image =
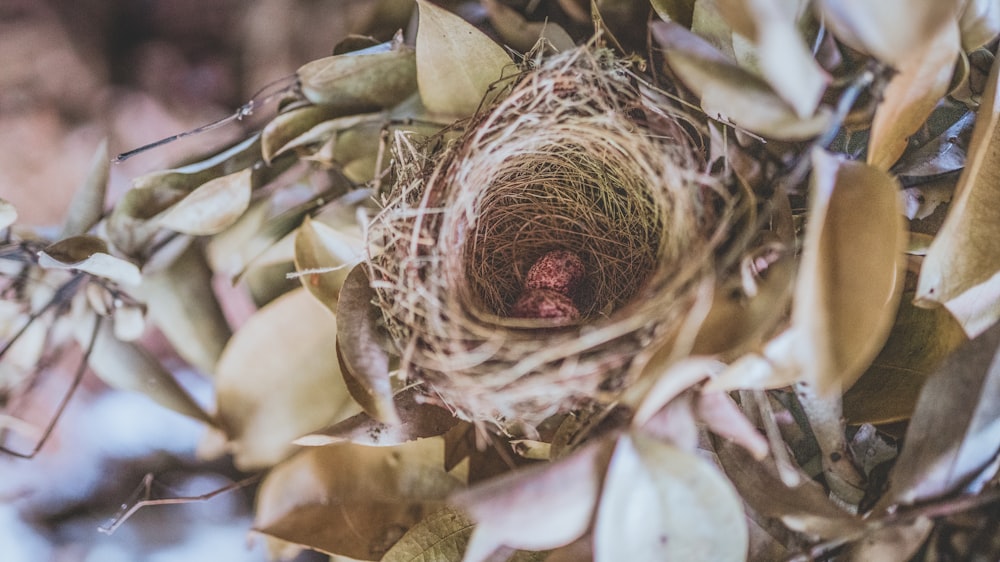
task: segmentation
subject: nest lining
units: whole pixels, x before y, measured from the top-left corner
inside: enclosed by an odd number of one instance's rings
[[[514,422],[537,423],[546,417],[606,397],[627,381],[634,356],[653,339],[667,338],[692,303],[691,283],[711,265],[712,233],[722,225],[706,225],[705,192],[719,190],[717,181],[703,173],[704,163],[679,115],[643,96],[627,68],[604,53],[580,47],[525,72],[510,94],[470,121],[462,138],[435,152],[417,147],[401,136],[394,147],[396,179],[369,231],[369,272],[387,327],[401,354],[401,370],[462,418],[505,425]],[[509,309],[522,290],[527,271],[539,257],[553,250],[571,250],[586,266],[585,282],[573,298],[583,317],[577,325],[555,329],[543,321],[508,318]]]

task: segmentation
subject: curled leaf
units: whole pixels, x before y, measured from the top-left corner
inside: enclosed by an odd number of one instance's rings
[[[110,162],[106,138],[99,146],[95,153],[91,162],[90,169],[83,183],[76,191],[70,204],[60,237],[64,238],[85,233],[96,224],[103,214],[105,198],[110,172]]]
[[[41,267],[52,269],[75,270],[113,281],[124,286],[133,287],[138,286],[143,279],[139,269],[135,264],[109,254],[106,243],[97,237],[82,235],[65,239],[50,246],[38,254],[38,262]]]
[[[417,80],[421,97],[429,112],[457,117],[469,116],[475,112],[494,83],[503,78],[504,72],[514,68],[512,60],[505,50],[480,31],[460,17],[426,0],[417,0],[419,15],[416,49]]]
[[[166,211],[160,220],[162,226],[174,231],[193,235],[209,235],[218,233],[234,223],[248,208],[252,192],[251,171],[250,168],[211,180],[197,188]]]
[[[296,233],[294,244],[294,263],[302,285],[325,306],[336,312],[340,292],[353,266],[361,259],[363,248],[363,241],[323,223],[306,217]]]

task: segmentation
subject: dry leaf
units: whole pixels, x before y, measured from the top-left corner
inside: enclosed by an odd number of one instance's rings
[[[760,461],[768,455],[770,450],[767,440],[747,417],[729,394],[722,392],[701,392],[696,396],[695,409],[696,416],[715,434],[742,447],[752,454],[756,460]]]
[[[884,344],[896,313],[902,278],[903,251],[906,240],[896,180],[885,173],[859,162],[843,161],[817,150],[813,155],[812,197],[794,299],[792,324],[803,335],[796,350],[805,380],[821,392],[848,388],[861,375]]]
[[[344,115],[392,107],[404,100],[417,90],[417,67],[413,50],[400,43],[394,42],[379,48],[323,58],[308,63],[297,70],[303,94],[312,103],[331,107],[337,114]]]
[[[452,497],[452,502],[469,513],[478,524],[465,554],[464,562],[479,562],[487,559],[500,546],[529,550],[546,550],[571,543],[587,531],[598,497],[611,443],[605,440],[589,444],[558,461],[526,468],[495,478]]]
[[[697,3],[696,0],[651,0],[651,4],[659,17],[665,21],[675,22],[687,28],[692,27],[693,12]]]
[[[458,16],[425,0],[417,0],[419,19],[416,41],[416,56],[417,78],[420,94],[424,104],[430,112],[456,117],[466,117],[475,112],[493,84],[502,78],[505,72],[514,70],[513,61],[505,50],[476,28]]]
[[[969,147],[967,163],[959,179],[956,198],[922,265],[917,292],[917,304],[923,306],[953,301],[970,289],[987,281],[1000,270],[1000,252],[995,251],[995,240],[999,234],[997,227],[1000,223],[1000,151],[996,150],[1000,143],[1000,63],[994,62]],[[995,302],[979,302],[979,309],[997,309]],[[999,316],[992,315],[993,322]]]
[[[336,314],[341,288],[353,267],[362,257],[364,245],[362,240],[318,221],[313,220],[307,216],[296,232],[294,244],[294,263],[302,285],[325,306]]]
[[[962,0],[961,14],[959,22],[962,38],[962,49],[966,52],[970,52],[985,45],[1000,32],[1000,4],[993,0]]]
[[[142,275],[136,265],[128,261],[108,254],[107,246],[104,241],[96,237],[85,235],[81,235],[62,240],[37,253],[39,267],[50,269],[75,270],[106,279],[127,287],[137,287],[142,281]]]
[[[741,501],[735,490],[715,466],[693,454],[639,433],[631,433],[620,437],[612,455],[594,526],[594,562],[673,560],[688,560],[745,561],[748,544],[748,533]]]
[[[219,418],[231,441],[235,464],[243,470],[273,465],[293,451],[292,440],[344,416],[351,410],[351,401],[342,379],[334,355],[336,320],[304,290],[298,289],[275,300],[253,315],[234,335],[227,345],[217,365],[216,383]]]
[[[135,178],[132,183],[133,191],[151,189],[189,191],[213,179],[245,169],[251,166],[261,158],[260,134],[254,134],[245,140],[204,160],[181,167],[149,173]]]
[[[217,233],[232,225],[249,207],[252,191],[251,170],[250,168],[211,180],[199,186],[164,213],[160,219],[160,224],[164,227],[177,232],[194,235],[209,235]]]
[[[216,364],[232,332],[212,288],[212,272],[200,247],[193,244],[168,267],[144,276],[143,283],[136,295],[145,303],[151,320],[170,342],[173,348],[181,357],[203,373],[210,376],[214,375]]]
[[[462,562],[463,554],[473,531],[474,523],[467,515],[449,506],[426,517],[413,527],[384,555],[381,562]]]
[[[0,197],[0,230],[5,229],[15,222],[16,222],[18,215],[16,208],[11,203]]]
[[[279,539],[325,552],[363,560],[378,560],[413,526],[429,514],[443,507],[443,500],[451,492],[461,487],[461,483],[442,469],[443,441],[439,439],[426,439],[395,447],[368,447],[344,443],[326,447],[306,449],[273,469],[264,480],[259,491],[254,527],[257,531]]]
[[[516,10],[496,0],[484,0],[484,5],[491,23],[506,43],[517,51],[526,52],[530,50],[542,39],[546,40],[551,47],[558,51],[572,49],[575,45],[572,39],[562,27],[552,22],[529,22]]]
[[[896,162],[906,149],[909,138],[922,126],[941,99],[948,91],[951,81],[954,67],[960,51],[960,41],[957,22],[950,18],[939,26],[936,34],[925,38],[918,48],[898,60],[898,74],[893,76],[883,93],[883,99],[876,110],[872,124],[870,141],[867,158],[868,163],[886,171]]]
[[[390,425],[396,425],[401,422],[393,401],[394,392],[389,374],[389,356],[379,343],[377,332],[379,312],[372,303],[375,295],[369,284],[368,276],[364,263],[355,266],[345,280],[337,306],[337,316],[341,327],[337,340],[337,353],[344,366],[344,376],[352,379],[362,387],[363,395],[354,397],[366,412],[376,419]]]
[[[100,144],[93,157],[86,178],[81,186],[74,192],[59,239],[86,233],[103,217],[105,199],[110,172],[110,160],[108,150],[108,143],[105,138]]]
[[[340,116],[336,108],[324,105],[293,108],[282,113],[270,121],[265,127],[261,135],[262,143],[261,151],[264,161],[269,164],[282,149],[295,139],[305,134],[320,124],[329,122],[332,118]]]

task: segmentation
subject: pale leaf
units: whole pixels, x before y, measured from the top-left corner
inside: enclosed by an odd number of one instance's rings
[[[137,295],[145,302],[151,320],[170,342],[174,350],[189,363],[206,375],[214,375],[217,361],[231,335],[231,330],[212,287],[213,274],[200,247],[193,244],[167,268],[144,276],[143,283]]]
[[[377,335],[379,313],[372,303],[374,292],[370,285],[364,264],[358,264],[350,273],[345,280],[337,306],[337,315],[340,328],[337,338],[338,353],[345,367],[344,376],[353,378],[362,388],[364,395],[355,397],[367,413],[376,419],[390,425],[400,424],[400,420],[393,401],[394,393],[389,375],[389,356],[379,343]]]
[[[526,52],[532,49],[541,39],[545,39],[551,47],[558,51],[572,49],[575,45],[572,39],[563,28],[557,24],[548,21],[538,22],[530,22],[516,10],[502,3],[498,0],[484,0],[484,4],[491,23],[507,44],[516,50]]]
[[[975,337],[984,332],[996,323],[1000,317],[1000,270],[988,280],[967,290],[957,297],[947,302],[944,306],[953,317],[957,320],[968,337]]]
[[[994,0],[964,0],[962,3],[961,14],[959,22],[962,36],[962,49],[967,53],[985,45],[1000,32],[1000,4]]]
[[[395,43],[389,51],[350,53],[323,58],[308,63],[297,70],[304,96],[314,104],[329,106],[341,115],[363,112],[392,107],[409,97],[417,88],[417,65],[412,48]]]
[[[164,213],[160,220],[162,226],[174,231],[193,235],[210,235],[220,232],[234,223],[248,208],[252,193],[251,170],[250,168],[208,181],[197,188]]]
[[[885,62],[895,66],[923,46],[929,37],[934,37],[942,26],[956,19],[956,7],[954,1],[928,0],[820,0],[818,4],[819,13],[836,38],[858,51],[868,53]]]
[[[334,354],[337,321],[304,290],[300,289],[278,298],[253,315],[234,335],[227,345],[217,365],[216,383],[219,418],[230,438],[236,465],[245,470],[272,465],[284,458],[294,449],[291,441],[312,430],[327,425],[351,412],[351,401],[340,374]]]
[[[742,447],[753,455],[755,459],[759,461],[765,458],[770,451],[767,440],[751,422],[729,394],[722,392],[701,392],[696,396],[695,411],[698,419],[706,424],[707,428],[715,434],[729,440]]]
[[[464,558],[464,562],[479,562],[485,560],[500,546],[529,550],[546,550],[571,543],[587,531],[596,505],[611,443],[606,440],[586,445],[566,457],[552,463],[532,466],[495,478],[454,496],[452,502],[470,514],[477,524]]]
[[[16,222],[18,215],[16,208],[10,203],[2,198],[0,198],[0,230],[4,229]]]
[[[474,523],[466,514],[452,508],[447,507],[426,517],[408,531],[382,558],[380,562],[461,562],[466,547],[473,531]]]
[[[90,367],[99,378],[112,387],[144,394],[160,405],[182,414],[207,423],[213,423],[211,418],[190,396],[161,364],[146,351],[132,343],[116,339],[109,321],[103,320],[98,331],[90,354],[87,359]],[[89,314],[77,319],[75,336],[80,346],[85,349],[90,345],[93,334],[93,315]]]
[[[76,270],[109,280],[127,287],[135,287],[141,283],[142,275],[136,265],[128,261],[108,254],[106,244],[96,237],[81,235],[65,239],[50,246],[38,253],[38,263],[40,267],[48,269]]]
[[[443,443],[441,439],[425,439],[396,447],[370,447],[348,444],[306,449],[273,469],[261,485],[257,500],[254,530],[273,537],[325,552],[365,560],[378,560],[412,527],[424,517],[440,509],[446,496],[462,484],[442,469]]]
[[[926,39],[921,45],[899,61],[897,74],[893,76],[883,93],[883,99],[876,110],[872,125],[867,159],[868,163],[886,171],[897,161],[907,147],[908,140],[925,122],[940,100],[948,91],[954,68],[960,49],[960,41],[957,24],[951,20],[941,25],[938,34]]]
[[[135,178],[132,183],[133,191],[154,188],[164,190],[169,189],[188,192],[213,179],[239,171],[249,167],[261,159],[260,133],[258,133],[231,147],[203,160],[177,168],[152,172]]]
[[[689,560],[744,561],[748,545],[748,533],[741,500],[732,486],[715,466],[691,453],[639,433],[631,433],[619,438],[609,465],[594,528],[594,562],[612,562],[626,560]]]
[[[309,131],[318,125],[338,116],[338,112],[329,106],[321,105],[295,108],[282,113],[270,121],[265,127],[262,133],[262,157],[266,163],[270,164],[280,150],[293,140]]]
[[[353,266],[361,259],[363,252],[363,241],[325,224],[306,217],[295,235],[294,248],[294,263],[302,285],[325,306],[336,312],[339,293]]]
[[[870,364],[889,335],[900,295],[901,270],[906,240],[896,180],[885,173],[859,162],[843,161],[820,150],[813,153],[813,179],[811,185],[811,201],[794,299],[792,324],[802,335],[798,352],[805,382],[812,384],[821,392],[848,388]]]
[[[419,90],[425,106],[431,112],[460,118],[473,114],[489,91],[492,84],[503,78],[504,72],[513,69],[513,61],[504,49],[476,28],[458,16],[426,0],[417,0],[419,19],[416,41],[416,62]]]
[[[942,226],[930,247],[922,265],[917,291],[917,305],[928,305],[952,301],[970,289],[987,281],[1000,270],[1000,253],[995,250],[995,242],[1000,233],[1000,154],[997,148],[1000,144],[1000,63],[994,62],[978,114],[969,148],[966,166],[961,175],[956,190],[956,197]]]
[[[70,204],[60,237],[64,238],[85,233],[99,221],[103,213],[106,193],[110,172],[110,162],[106,138],[99,146],[94,155],[87,175],[83,183],[75,192]]]

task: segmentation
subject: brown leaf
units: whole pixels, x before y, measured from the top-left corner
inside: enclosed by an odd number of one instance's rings
[[[426,517],[408,531],[382,558],[380,562],[461,562],[465,550],[474,528],[474,523],[467,515],[450,507],[446,507]]]
[[[378,560],[413,526],[426,515],[441,509],[445,496],[462,486],[459,481],[445,472],[441,466],[443,443],[438,439],[426,439],[395,447],[368,447],[346,443],[304,450],[272,470],[261,485],[258,495],[254,527],[258,532],[324,552],[364,560]]]
[[[587,531],[598,497],[611,443],[605,440],[587,445],[558,461],[521,469],[493,479],[454,496],[451,502],[469,513],[477,523],[464,558],[465,562],[479,562],[486,559],[500,546],[529,550],[546,550],[571,543]]]
[[[619,437],[609,465],[594,526],[594,562],[609,562],[625,560],[744,560],[748,544],[748,535],[741,501],[735,490],[714,465],[691,453],[636,432]]]
[[[345,387],[333,354],[336,335],[336,320],[304,290],[298,289],[275,300],[253,315],[234,335],[227,345],[217,365],[216,386],[219,418],[230,439],[236,465],[244,470],[276,464],[293,451],[292,441],[304,434],[350,413],[352,402]]]
[[[389,374],[389,355],[381,346],[376,332],[379,312],[372,304],[374,293],[369,284],[368,275],[363,263],[353,268],[344,283],[337,306],[337,315],[341,329],[337,339],[338,353],[345,367],[344,376],[353,378],[364,390],[364,395],[356,398],[367,413],[376,419],[389,425],[399,425],[400,419],[393,401],[394,392]]]
[[[513,61],[505,50],[480,31],[456,15],[426,0],[417,0],[419,18],[416,42],[416,57],[417,79],[422,100],[430,112],[455,117],[465,117],[475,112],[489,91],[492,84],[514,69]]]

